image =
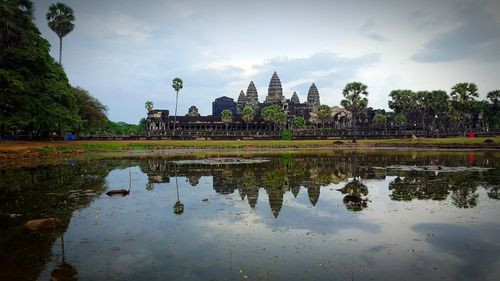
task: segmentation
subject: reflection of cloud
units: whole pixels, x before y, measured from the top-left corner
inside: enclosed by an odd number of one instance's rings
[[[422,223],[411,227],[412,230],[427,236],[426,241],[442,252],[449,253],[462,261],[454,275],[446,277],[451,280],[490,280],[490,273],[495,272],[497,264],[500,260],[500,247],[498,244],[498,233],[500,233],[500,224],[486,224],[469,226],[465,226],[449,224],[440,224]]]

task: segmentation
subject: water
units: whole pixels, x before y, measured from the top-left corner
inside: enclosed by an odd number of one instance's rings
[[[497,153],[464,153],[392,152],[338,153],[261,155],[256,158],[271,160],[264,163],[232,165],[175,165],[170,158],[118,159],[66,161],[58,165],[5,169],[1,171],[0,268],[0,280],[148,280],[462,280],[498,280],[500,276],[500,159]],[[62,228],[31,232],[22,226],[27,220],[41,217],[58,217],[66,224]],[[113,189],[128,189],[130,184],[129,196],[110,197],[104,193]]]

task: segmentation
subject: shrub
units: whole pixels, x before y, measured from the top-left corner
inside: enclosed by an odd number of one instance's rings
[[[281,139],[284,140],[292,140],[292,134],[291,130],[284,130],[281,135]]]
[[[494,143],[494,140],[490,139],[488,139],[484,140],[485,145],[486,144],[489,144]]]

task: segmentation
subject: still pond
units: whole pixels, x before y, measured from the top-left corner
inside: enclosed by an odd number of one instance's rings
[[[66,160],[58,164],[17,168],[0,168],[0,280],[427,280],[500,280],[500,157],[498,152],[330,152],[314,154],[245,155],[225,161],[185,161],[191,158],[127,158],[92,160]],[[39,230],[28,230],[24,225],[29,220],[39,218],[59,218],[63,226]],[[124,189],[128,194],[107,195],[110,190]]]

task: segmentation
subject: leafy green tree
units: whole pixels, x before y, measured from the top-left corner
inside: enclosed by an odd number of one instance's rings
[[[246,106],[243,108],[242,117],[243,120],[246,124],[246,128],[248,132],[248,127],[250,122],[254,120],[255,116],[255,110],[250,106]]]
[[[300,116],[295,116],[292,120],[292,127],[295,129],[301,129],[305,128],[306,124],[304,117]]]
[[[496,130],[500,129],[500,90],[495,90],[488,93],[487,96],[490,102],[487,106],[484,113],[484,117],[486,122],[487,122],[490,129],[494,129]]]
[[[139,132],[146,132],[147,130],[147,122],[146,118],[141,118],[139,122]]]
[[[150,112],[153,110],[153,106],[154,106],[153,102],[149,101],[146,101],[145,103],[145,107],[149,113]]]
[[[347,83],[343,90],[343,94],[344,98],[341,102],[341,104],[344,108],[352,113],[352,130],[353,142],[356,142],[356,125],[358,117],[363,111],[367,106],[368,102],[367,95],[368,95],[367,86],[360,82]]]
[[[28,0],[2,0],[0,3],[0,55],[4,55],[10,48],[19,46],[22,42],[28,38],[32,29],[33,11],[34,13],[33,3]]]
[[[415,94],[413,91],[406,89],[397,89],[399,90],[394,90],[388,95],[391,99],[388,103],[390,109],[394,110],[394,112],[407,114],[414,111],[415,103]]]
[[[228,124],[232,122],[233,118],[233,114],[231,110],[227,109],[224,109],[221,113],[221,120],[226,126],[226,132],[228,129]]]
[[[426,101],[425,101],[427,108],[426,110],[428,115],[437,117],[438,121],[439,128],[441,128],[441,123],[449,107],[450,102],[449,97],[446,91],[440,90],[434,90],[426,97]],[[433,123],[435,122],[435,118],[433,118]],[[433,125],[436,127],[436,124]]]
[[[174,121],[174,125],[173,134],[175,134],[176,126],[177,126],[176,121],[177,112],[178,98],[178,93],[183,87],[183,81],[179,78],[174,78],[172,82],[172,86],[174,90],[176,93],[176,101],[175,110]]]
[[[78,107],[78,113],[82,122],[80,128],[82,132],[92,133],[99,129],[103,125],[109,120],[106,115],[107,107],[102,104],[99,100],[89,94],[89,92],[79,87],[73,89],[76,99]]]
[[[58,2],[59,3],[52,4],[49,8],[46,18],[48,22],[48,26],[58,35],[60,44],[59,49],[59,64],[61,64],[62,52],[62,38],[71,32],[74,28],[74,23],[75,18],[73,14],[73,9],[65,4]]]
[[[387,122],[387,117],[385,115],[381,114],[376,114],[373,119],[373,122],[379,126],[381,127],[385,127]]]
[[[283,125],[286,121],[286,114],[282,108],[278,105],[272,105],[263,108],[261,114],[262,119],[267,123],[269,124],[273,124],[274,126],[274,130],[276,130],[276,126],[279,125]]]
[[[395,115],[394,113],[393,119],[394,125],[395,125],[400,128],[404,127],[405,126],[407,121],[406,116],[405,114],[401,113],[396,113]]]
[[[421,122],[422,130],[425,130],[425,118],[427,115],[429,106],[428,102],[429,100],[429,96],[432,94],[428,91],[419,91],[415,93],[415,111],[419,113],[421,118]]]
[[[63,131],[74,130],[80,127],[81,120],[78,114],[78,108],[75,95],[63,70],[53,59],[49,53],[50,46],[47,40],[43,39],[35,25],[31,24],[29,35],[19,46],[10,48],[7,56],[0,56],[0,83],[2,87],[0,94],[0,126],[3,132],[20,133],[25,132],[31,136],[48,137],[55,132],[61,135]]]
[[[451,96],[453,106],[463,114],[461,119],[462,123],[462,129],[465,134],[467,128],[466,124],[467,120],[466,115],[470,110],[472,106],[473,101],[479,96],[477,87],[475,83],[461,82],[463,83],[458,83],[454,86],[453,86],[450,94]]]
[[[331,119],[331,108],[327,105],[321,105],[316,109],[315,113],[318,120],[322,125],[323,129],[325,127],[325,123],[329,122]]]

